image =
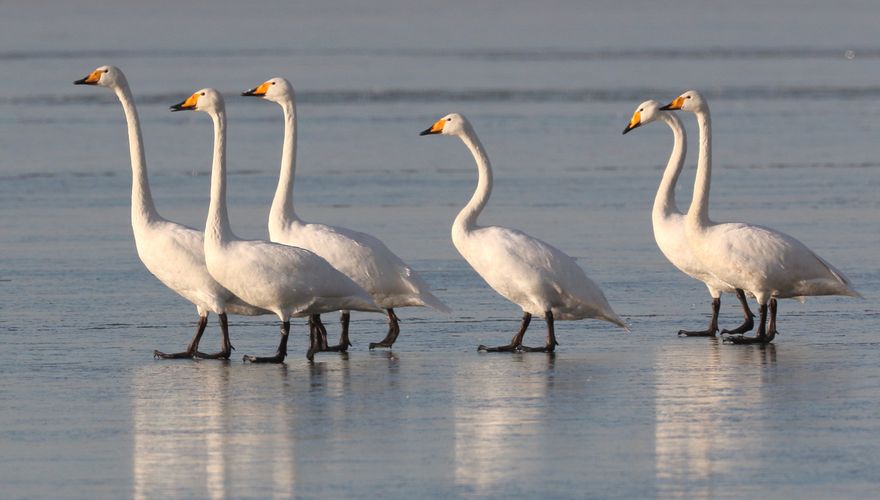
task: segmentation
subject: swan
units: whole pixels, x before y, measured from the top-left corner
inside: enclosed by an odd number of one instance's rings
[[[684,215],[679,210],[676,203],[674,190],[683,167],[686,153],[686,134],[681,122],[673,112],[659,110],[661,104],[654,100],[648,100],[638,106],[623,134],[648,123],[659,120],[667,124],[673,132],[674,144],[654,201],[652,213],[652,224],[656,243],[665,257],[676,267],[687,275],[705,283],[712,298],[712,312],[708,329],[695,331],[679,330],[678,334],[688,336],[714,336],[718,329],[718,316],[720,308],[720,297],[722,293],[735,293],[741,304],[745,318],[744,324],[732,330],[723,330],[722,334],[747,332],[753,328],[753,316],[743,291],[731,287],[714,277],[697,259],[686,240]]]
[[[487,154],[468,120],[460,114],[453,113],[441,118],[419,135],[437,134],[458,136],[473,154],[478,170],[478,182],[474,195],[456,217],[451,230],[453,244],[462,256],[481,277],[499,294],[522,308],[523,314],[520,328],[509,344],[490,348],[480,344],[477,350],[493,352],[529,351],[534,352],[553,352],[557,344],[554,329],[554,321],[593,318],[604,320],[627,329],[624,323],[612,309],[600,288],[588,278],[573,258],[545,242],[514,229],[496,226],[478,226],[477,219],[487,203],[492,190],[492,171]],[[533,315],[543,315],[548,326],[546,346],[537,348],[522,346],[522,339]]]
[[[208,271],[217,281],[247,302],[272,312],[281,320],[281,339],[275,355],[267,357],[244,356],[242,360],[257,363],[282,363],[286,356],[291,316],[303,316],[339,310],[381,311],[367,292],[316,254],[304,249],[266,241],[240,239],[231,231],[226,204],[226,122],[225,103],[220,93],[213,89],[207,88],[196,92],[180,103],[171,106],[172,111],[188,110],[205,112],[211,117],[214,125],[214,147],[211,180],[210,202],[205,231],[204,250]],[[318,340],[313,329],[307,358],[311,361],[317,348]]]
[[[676,98],[661,110],[681,110],[695,113],[699,127],[700,147],[693,198],[685,220],[685,233],[689,244],[697,257],[712,274],[730,286],[754,295],[759,305],[759,323],[756,337],[735,336],[725,339],[731,343],[770,343],[777,333],[776,325],[777,299],[827,295],[860,296],[842,273],[820,257],[795,238],[769,228],[743,223],[717,223],[711,220],[708,213],[711,175],[711,121],[708,103],[698,91],[690,90]],[[769,324],[765,327],[769,304]]]
[[[199,316],[196,332],[186,351],[167,354],[157,350],[153,352],[156,358],[205,358],[228,359],[233,348],[229,339],[227,312],[242,315],[262,315],[270,312],[245,303],[211,277],[205,264],[204,247],[204,236],[202,232],[162,218],[157,212],[153,202],[149,185],[140,125],[138,115],[126,77],[120,69],[114,66],[101,66],[73,84],[105,87],[114,91],[123,107],[127,123],[129,140],[132,174],[132,201],[131,220],[138,255],[146,268],[166,286],[195,305]],[[222,334],[222,348],[217,354],[206,354],[198,351],[200,341],[207,324],[209,311],[218,315]]]
[[[282,107],[284,118],[284,136],[279,180],[269,216],[269,233],[271,241],[304,248],[319,255],[366,290],[386,312],[389,324],[387,335],[382,341],[369,344],[370,350],[379,347],[391,348],[401,330],[394,308],[409,306],[428,306],[443,312],[450,312],[449,308],[430,292],[428,285],[401,259],[382,242],[371,235],[341,227],[305,222],[295,213],[293,196],[296,154],[296,113],[293,87],[287,79],[275,77],[241,94],[245,96],[255,96],[274,102]],[[348,336],[349,311],[342,311],[341,317],[342,331],[339,344],[325,349],[332,351],[345,351],[350,344]],[[311,321],[324,331],[319,316],[315,315]]]

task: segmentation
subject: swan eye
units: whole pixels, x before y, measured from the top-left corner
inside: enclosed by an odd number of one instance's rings
[[[204,96],[205,96],[205,93],[203,92],[199,95]]]
[[[686,96],[686,99],[691,99],[692,96]]]
[[[271,82],[272,85],[276,85],[276,82]]]
[[[105,75],[107,73],[109,73],[109,69],[105,69],[104,71]]]
[[[452,119],[451,118],[447,118],[446,122],[447,120],[447,122],[451,122]]]
[[[638,110],[640,111],[638,112],[642,112],[645,110],[642,108]]]

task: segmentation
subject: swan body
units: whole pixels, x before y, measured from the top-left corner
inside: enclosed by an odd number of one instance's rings
[[[270,240],[301,247],[318,253],[339,271],[348,276],[370,294],[378,305],[384,309],[409,306],[428,306],[443,312],[450,312],[449,308],[431,293],[427,284],[404,262],[387,248],[383,242],[368,234],[330,225],[294,221],[285,226],[276,220],[270,224]]]
[[[759,303],[771,298],[800,298],[810,296],[832,295],[859,296],[846,276],[795,238],[783,233],[766,227],[743,223],[718,223],[706,228],[688,228],[687,233],[689,241],[697,241],[693,248],[705,264],[722,280],[737,288],[741,288],[756,296]]]
[[[210,206],[206,223],[204,246],[207,268],[212,277],[245,301],[275,314],[282,321],[282,342],[275,357],[259,358],[245,355],[245,360],[255,362],[280,362],[284,360],[290,317],[316,314],[343,309],[377,311],[378,307],[367,293],[350,279],[332,267],[326,260],[305,249],[264,241],[239,239],[231,230],[226,209],[226,124],[225,105],[222,97],[215,89],[204,89],[193,94],[186,100],[172,107],[173,111],[190,110],[206,112],[213,119],[215,140],[212,169]],[[313,357],[315,346],[313,336],[308,356]]]
[[[243,315],[255,315],[270,314],[270,311],[253,306],[233,294],[221,285],[208,273],[204,253],[204,234],[200,231],[172,222],[163,220],[135,229],[136,246],[142,261],[149,271],[169,288],[196,305],[200,314],[210,312],[220,313],[224,312]]]
[[[524,312],[540,316],[549,310],[557,320],[577,320],[587,318],[597,318],[624,327],[623,321],[613,312],[604,295],[595,283],[588,278],[573,258],[549,244],[515,229],[493,226],[464,231],[461,227],[452,229],[453,243],[460,253],[476,272],[495,290],[505,298],[521,307]]]
[[[439,120],[421,135],[438,134],[458,136],[470,150],[476,161],[479,175],[476,191],[467,205],[460,211],[452,227],[452,240],[455,247],[472,268],[498,293],[520,307],[524,311],[523,326],[509,346],[503,346],[497,350],[522,350],[520,342],[531,315],[542,315],[548,320],[548,342],[543,350],[552,351],[555,344],[552,327],[552,320],[573,320],[587,318],[597,318],[627,328],[622,320],[612,309],[601,290],[583,271],[571,257],[549,244],[517,230],[496,226],[479,226],[476,220],[488,201],[492,186],[492,172],[488,157],[474,130],[464,116],[454,113]]]
[[[687,275],[704,283],[713,299],[713,313],[709,328],[703,331],[690,331],[680,330],[679,334],[697,336],[713,336],[717,330],[717,319],[721,293],[736,293],[743,306],[746,322],[735,331],[746,331],[752,328],[752,315],[743,293],[725,282],[720,280],[697,258],[686,237],[685,216],[678,208],[675,197],[675,188],[682,170],[687,149],[686,132],[680,120],[673,112],[660,110],[661,104],[653,99],[642,103],[637,107],[629,124],[624,130],[624,134],[636,128],[658,120],[669,126],[673,133],[673,148],[656,194],[652,211],[652,224],[655,240],[662,253],[674,266]]]
[[[293,87],[285,78],[273,78],[242,94],[248,96],[256,96],[279,104],[283,110],[285,127],[279,181],[269,216],[269,233],[271,241],[304,248],[318,254],[368,292],[379,306],[387,310],[394,330],[396,320],[393,316],[393,308],[408,306],[428,306],[447,313],[450,309],[431,293],[428,286],[415,271],[396,255],[380,240],[368,234],[341,227],[306,222],[299,218],[294,209],[293,193],[296,161],[296,112]],[[390,348],[397,336],[392,330],[384,343],[371,344],[371,348],[379,346]],[[347,343],[347,329],[344,329],[340,347]]]
[[[708,104],[699,92],[691,90],[684,93],[662,109],[678,109],[696,114],[700,135],[700,151],[692,203],[685,220],[686,237],[696,256],[716,278],[732,287],[739,288],[755,296],[762,312],[757,341],[770,342],[775,335],[775,299],[827,295],[859,296],[848,279],[843,274],[796,239],[784,233],[762,226],[736,222],[718,223],[711,220],[708,213],[711,172],[711,120]],[[770,331],[764,332],[763,325],[768,300],[773,313]]]
[[[101,66],[84,78],[73,83],[106,87],[114,91],[123,107],[127,123],[133,179],[132,188],[131,222],[138,254],[145,267],[167,287],[195,305],[200,319],[200,327],[187,352],[169,355],[156,351],[157,357],[228,357],[231,351],[226,328],[226,313],[245,315],[269,315],[269,311],[250,305],[221,285],[209,274],[205,262],[203,232],[165,219],[158,214],[154,205],[149,185],[140,125],[137,112],[126,77],[120,69],[114,66]],[[221,326],[224,332],[224,355],[218,356],[206,355],[197,352],[198,344],[209,311],[221,315]]]

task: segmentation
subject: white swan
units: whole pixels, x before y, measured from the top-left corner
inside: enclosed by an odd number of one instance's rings
[[[736,289],[717,279],[703,266],[693,253],[686,239],[684,215],[678,209],[675,198],[675,187],[683,167],[686,153],[686,133],[680,120],[672,112],[659,110],[661,104],[654,100],[648,100],[638,106],[623,134],[643,125],[659,120],[667,124],[673,132],[674,144],[654,201],[652,213],[652,224],[656,243],[665,257],[676,267],[687,275],[704,283],[707,287],[712,298],[712,313],[707,330],[693,331],[679,330],[679,335],[694,336],[714,336],[718,329],[718,317],[720,306],[720,297],[722,293],[735,293],[742,305],[745,321],[740,327],[730,330],[725,330],[721,333],[743,333],[753,328],[753,315],[749,309],[746,297],[742,290]]]
[[[776,337],[776,298],[787,298],[826,295],[859,296],[845,276],[795,238],[765,227],[741,223],[717,223],[710,220],[708,212],[711,171],[711,122],[708,104],[698,92],[691,90],[682,94],[662,109],[690,111],[696,114],[700,136],[700,149],[693,198],[685,223],[686,237],[697,258],[720,280],[732,287],[741,289],[755,296],[760,307],[760,317],[757,335],[753,337],[735,336],[726,340],[733,343],[769,343]],[[765,329],[769,301],[770,319]]]
[[[228,359],[233,349],[229,339],[227,313],[246,315],[271,314],[267,311],[247,304],[218,283],[209,275],[205,262],[203,232],[163,219],[155,209],[149,186],[140,126],[137,112],[126,77],[120,69],[113,66],[101,66],[74,84],[107,87],[115,92],[123,107],[127,123],[132,173],[132,195],[131,220],[138,255],[148,270],[169,288],[195,305],[199,316],[199,322],[195,335],[185,352],[168,354],[154,350],[156,358],[189,358],[196,357]],[[221,351],[215,354],[205,354],[198,351],[199,343],[206,326],[209,312],[218,314],[223,337]]]
[[[206,224],[204,246],[208,271],[217,281],[250,304],[254,304],[275,314],[282,323],[280,344],[275,355],[270,357],[244,356],[243,360],[258,363],[281,363],[286,356],[290,317],[316,314],[343,309],[371,311],[379,311],[378,307],[367,293],[350,279],[335,269],[324,259],[305,249],[259,240],[241,240],[234,235],[229,224],[226,205],[226,123],[225,104],[222,97],[216,90],[208,88],[196,92],[182,102],[172,106],[172,111],[192,110],[205,112],[212,118],[214,126],[214,148],[212,168],[210,204]],[[311,360],[317,347],[317,341],[313,330],[307,357]]]
[[[383,243],[371,235],[341,227],[305,222],[295,213],[293,196],[296,159],[296,113],[293,87],[285,78],[273,78],[241,94],[245,96],[256,96],[280,104],[284,115],[284,137],[279,180],[269,216],[269,234],[272,241],[307,249],[319,255],[370,293],[376,303],[386,310],[389,322],[389,329],[385,338],[377,343],[370,343],[369,348],[392,347],[400,331],[394,308],[408,306],[429,306],[447,313],[450,309],[431,293],[427,284],[404,262]],[[325,350],[345,351],[350,344],[348,336],[349,312],[344,310],[341,316],[342,330],[339,345],[331,347],[323,346]],[[319,315],[310,319],[322,330]]]
[[[458,136],[472,153],[478,167],[478,181],[476,190],[468,204],[460,211],[452,226],[452,240],[458,251],[477,273],[497,292],[523,309],[521,328],[508,345],[490,348],[482,345],[477,349],[488,351],[530,351],[553,352],[557,344],[554,329],[554,320],[573,320],[587,318],[601,319],[626,328],[620,317],[613,311],[599,287],[585,275],[574,259],[552,246],[517,230],[496,226],[477,226],[477,218],[487,203],[492,190],[492,172],[488,157],[472,127],[464,116],[454,113],[442,118],[419,135],[438,134]],[[522,339],[533,315],[544,315],[548,328],[548,337],[544,347],[534,348],[522,346]]]

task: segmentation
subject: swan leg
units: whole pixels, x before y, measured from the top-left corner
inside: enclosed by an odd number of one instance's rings
[[[554,318],[551,310],[545,311],[545,319],[548,331],[547,334],[547,344],[543,347],[531,347],[520,345],[520,350],[527,352],[540,352],[553,353],[558,342],[556,341],[554,325]]]
[[[712,315],[710,320],[709,327],[705,330],[691,331],[683,330],[679,330],[678,335],[681,336],[691,336],[710,337],[714,337],[718,329],[718,318],[720,307],[720,297],[718,298],[713,298],[712,303]]]
[[[275,355],[270,357],[258,357],[247,355],[243,355],[243,361],[249,361],[253,363],[282,363],[287,355],[287,345],[290,328],[290,321],[283,321],[281,329],[281,339]]]
[[[309,320],[310,336],[313,329],[316,336],[316,351],[324,351],[328,350],[327,343],[327,332],[325,327],[322,322],[319,314],[314,314],[309,316]]]
[[[218,314],[222,337],[221,351],[212,354],[208,354],[196,351],[196,357],[207,359],[229,359],[234,348],[231,343],[229,335],[228,320],[226,313]]]
[[[531,320],[531,313],[524,313],[519,331],[515,334],[510,343],[510,344],[491,348],[484,345],[478,345],[478,351],[493,352],[514,352],[519,351],[522,344],[522,340]]]
[[[751,311],[748,305],[747,299],[743,290],[739,289],[736,289],[736,295],[740,302],[743,309],[743,313],[745,318],[744,322],[738,327],[730,330],[726,329],[722,330],[720,334],[742,334],[752,330],[754,327],[754,315]],[[773,321],[771,315],[771,323]]]
[[[320,337],[321,335],[315,323],[310,319],[308,323],[309,327],[309,347],[307,351],[307,360],[311,361],[314,359],[314,355],[320,350]]]
[[[348,347],[352,346],[349,340],[348,332],[350,317],[350,312],[342,312],[340,316],[341,330],[340,339],[338,345],[326,347],[324,350],[334,352],[347,352]]]
[[[394,308],[387,308],[387,313],[389,321],[389,330],[385,338],[381,341],[377,343],[370,343],[369,348],[371,350],[378,347],[391,348],[393,344],[396,340],[400,332],[399,323],[398,319],[393,309]]]
[[[768,307],[766,303],[760,305],[759,312],[759,322],[756,336],[750,337],[742,335],[725,337],[724,343],[737,344],[767,344],[771,342],[775,336],[775,319],[771,320],[770,326],[774,331],[773,333],[768,334],[766,326]],[[775,299],[771,299],[770,302],[774,318],[776,306]]]
[[[207,325],[208,315],[200,316],[195,335],[191,341],[186,351],[175,353],[164,353],[158,350],[154,350],[154,359],[190,359],[196,356],[201,338]]]
[[[317,331],[320,335],[319,337],[320,343],[319,347],[323,350],[327,350],[328,345],[327,336],[327,332],[326,328],[320,318],[320,314],[315,316]]]
[[[768,326],[767,330],[768,342],[772,341],[778,333],[776,326],[777,302],[776,298],[771,298],[769,307],[770,311],[770,317]]]

